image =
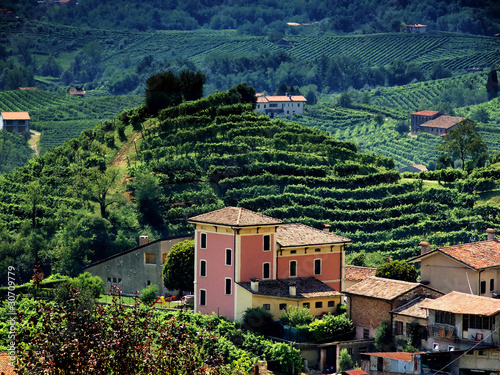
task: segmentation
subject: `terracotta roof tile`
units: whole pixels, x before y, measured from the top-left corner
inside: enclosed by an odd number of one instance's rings
[[[432,310],[442,311],[457,314],[479,315],[484,316],[492,316],[500,313],[500,300],[487,297],[479,296],[454,291],[450,293],[433,300],[428,300],[424,303],[422,303],[421,307]]]
[[[339,243],[351,243],[350,239],[307,226],[303,224],[286,224],[277,228],[277,232],[276,239],[280,246],[285,247],[328,244]]]
[[[456,125],[466,118],[459,117],[445,116],[440,116],[436,118],[428,121],[424,123],[420,124],[420,127],[428,127],[439,128],[448,129]]]
[[[480,241],[476,242],[442,247],[414,258],[413,261],[418,261],[422,258],[431,256],[437,253],[442,253],[476,270],[500,266],[500,242],[497,238],[492,240]]]
[[[9,354],[5,352],[1,352],[0,355],[0,374],[10,375],[14,375],[17,373],[14,371],[14,367],[10,366],[10,359]]]
[[[1,115],[4,120],[30,120],[30,117],[28,112],[1,112]]]
[[[440,113],[439,111],[435,111],[424,110],[422,111],[415,112],[410,114],[412,115],[425,116],[429,116],[431,117],[435,115]]]
[[[279,297],[294,298],[299,299],[325,297],[340,296],[340,293],[314,277],[299,277],[295,278],[266,280],[259,281],[258,292],[253,292],[251,289],[251,282],[239,282],[238,284],[253,294],[260,295]],[[289,293],[289,287],[291,283],[295,283],[296,287],[296,295],[292,297]]]
[[[368,375],[368,373],[362,370],[350,370],[348,371],[344,371],[345,374],[350,375]]]
[[[277,225],[282,224],[282,221],[241,207],[226,207],[221,209],[192,217],[188,220],[191,222],[198,222],[203,223],[224,225],[240,227],[248,226],[269,225]]]
[[[400,306],[390,312],[392,313],[400,315],[408,316],[416,318],[427,319],[428,315],[428,311],[422,307],[425,302],[431,299],[423,297],[422,297],[411,300],[409,303]]]
[[[349,265],[345,265],[345,279],[347,280],[356,281],[360,281],[368,277],[375,276],[376,270],[376,268],[372,267],[365,267]]]
[[[283,96],[256,95],[257,99],[257,103],[278,102],[305,102],[307,101],[304,96],[300,95],[281,95]]]
[[[417,354],[423,354],[423,352],[379,352],[377,353],[361,353],[364,355],[368,355],[376,357],[380,357],[385,358],[397,360],[406,361],[408,362],[413,361],[413,356]]]
[[[364,280],[348,288],[345,292],[346,294],[350,294],[381,299],[390,301],[404,294],[417,287],[423,284],[390,279],[372,276],[364,279]]]

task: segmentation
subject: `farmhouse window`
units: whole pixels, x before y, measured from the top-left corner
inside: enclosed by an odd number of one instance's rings
[[[264,235],[263,238],[263,250],[266,251],[270,251],[271,249],[271,236],[269,235]]]
[[[206,290],[202,289],[200,291],[200,304],[201,306],[205,306],[206,304]]]
[[[232,293],[232,280],[230,278],[226,278],[225,281],[225,294],[227,295],[231,295]]]
[[[226,257],[225,264],[231,266],[232,264],[232,250],[230,249],[226,249]]]
[[[144,254],[145,264],[156,264],[156,254],[154,253],[146,253]]]
[[[207,274],[207,264],[206,260],[201,260],[200,265],[200,276],[205,277]]]
[[[263,279],[269,279],[270,277],[270,263],[266,262],[267,263],[263,263]]]
[[[203,233],[201,234],[200,247],[203,249],[207,248],[207,234],[205,233]]]
[[[317,275],[321,275],[321,259],[315,259],[314,262],[314,274]]]
[[[289,269],[289,273],[290,277],[296,277],[297,275],[297,261],[290,261]]]

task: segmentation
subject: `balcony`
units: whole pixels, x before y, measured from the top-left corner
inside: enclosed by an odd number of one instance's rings
[[[436,338],[446,339],[454,342],[458,342],[459,341],[459,337],[457,336],[456,329],[455,327],[451,325],[441,324],[436,324],[432,325],[429,325],[428,329],[429,335],[430,336]]]

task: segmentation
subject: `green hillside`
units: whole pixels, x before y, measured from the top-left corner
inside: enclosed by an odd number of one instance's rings
[[[39,147],[40,152],[44,153],[50,148],[60,146],[66,141],[78,137],[83,129],[92,129],[96,124],[113,118],[124,109],[140,104],[143,99],[139,96],[112,96],[95,98],[87,97],[82,98],[69,95],[39,90],[35,91],[27,90],[14,90],[10,91],[0,91],[0,111],[28,111],[31,119],[31,128],[42,132]]]
[[[488,191],[495,187],[496,171],[481,173],[481,185],[467,181],[454,185],[435,184],[436,188],[426,188],[419,181],[403,182],[394,170],[392,160],[371,154],[360,153],[352,142],[339,141],[326,132],[281,120],[272,120],[253,112],[250,105],[239,101],[248,88],[240,87],[164,110],[157,118],[149,118],[143,106],[124,111],[113,121],[83,132],[80,137],[33,159],[24,167],[0,177],[0,234],[3,239],[0,246],[0,263],[6,265],[16,259],[21,278],[29,277],[33,261],[41,261],[46,272],[76,274],[89,262],[135,246],[139,234],[148,234],[152,239],[183,234],[192,231],[186,218],[228,205],[240,205],[291,222],[301,222],[321,229],[324,223],[331,224],[334,231],[354,240],[348,251],[352,254],[362,251],[406,259],[418,251],[418,243],[425,238],[435,245],[466,241],[472,233],[480,237],[485,227],[497,226],[499,210],[493,206],[475,206],[476,195],[469,191]]]

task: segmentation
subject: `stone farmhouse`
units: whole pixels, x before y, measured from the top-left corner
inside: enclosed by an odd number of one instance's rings
[[[299,306],[309,308],[314,316],[335,311],[336,306],[341,302],[341,294],[344,272],[345,246],[351,243],[350,239],[339,236],[301,224],[285,224],[280,220],[239,207],[228,207],[196,216],[188,220],[195,225],[195,311],[206,314],[217,313],[233,320],[240,320],[245,310],[252,307],[262,307],[273,314],[274,319],[278,319],[288,306]]]
[[[412,33],[425,33],[426,31],[427,26],[422,24],[409,24],[411,25],[406,25],[406,27],[405,32]]]
[[[89,265],[86,270],[95,276],[99,276],[105,283],[107,292],[114,286],[120,286],[123,295],[128,295],[133,296],[151,284],[157,284],[159,291],[159,295],[175,292],[169,290],[164,287],[162,277],[162,268],[168,254],[172,246],[185,240],[192,239],[194,237],[176,237],[158,240],[149,242],[148,236],[140,236],[139,241],[139,246],[125,251]]]
[[[390,322],[393,326],[393,320],[391,315],[391,311],[410,302],[410,301],[421,298],[436,298],[444,294],[421,284],[391,279],[381,278],[373,276],[365,279],[345,290],[344,292],[347,296],[347,315],[353,322],[356,328],[355,339],[367,339],[375,337],[375,331],[383,321]]]
[[[0,128],[5,130],[11,132],[23,133],[29,131],[30,121],[30,117],[28,112],[0,112]]]
[[[270,96],[258,93],[260,94],[256,94],[257,100],[255,110],[259,113],[267,114],[270,118],[288,116],[294,114],[302,114],[304,110],[305,104],[307,101],[303,95],[292,95]]]
[[[447,116],[438,111],[431,111],[425,110],[422,111],[411,113],[411,121],[410,125],[412,134],[416,134],[420,132],[425,132],[434,135],[443,136],[451,129],[456,126],[466,118],[459,117]]]
[[[476,295],[496,298],[500,298],[500,241],[495,238],[495,230],[490,228],[487,231],[487,240],[450,246],[440,247],[430,252],[430,243],[421,241],[421,254],[409,261],[415,263],[420,262],[421,267],[421,281],[427,285],[444,293],[455,291]]]

